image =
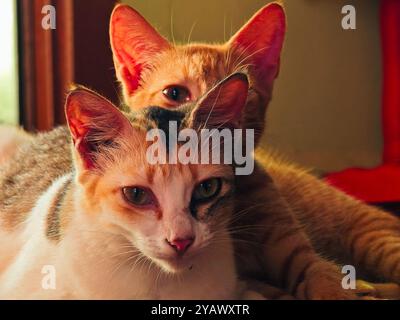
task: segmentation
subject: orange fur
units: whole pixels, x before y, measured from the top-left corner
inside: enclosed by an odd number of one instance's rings
[[[291,293],[303,298],[348,298],[351,294],[342,292],[340,285],[341,276],[337,267],[318,257],[311,245],[323,255],[342,263],[353,263],[360,270],[367,270],[369,275],[383,276],[388,280],[400,282],[400,238],[398,234],[400,222],[383,211],[373,208],[353,199],[326,185],[303,170],[281,162],[268,155],[258,153],[257,158],[271,176],[273,184],[259,181],[260,177],[268,180],[265,173],[259,170],[259,176],[252,175],[250,181],[239,177],[237,185],[239,189],[243,188],[243,195],[238,198],[237,210],[246,212],[250,218],[251,224],[259,225],[264,223],[268,236],[260,239],[265,245],[261,260],[257,255],[252,262],[248,255],[255,250],[237,250],[247,258],[237,265],[250,267],[242,273],[261,280],[270,277],[269,281]],[[250,77],[250,90],[243,120],[245,127],[256,129],[256,142],[263,131],[266,109],[272,93],[273,81],[279,71],[279,54],[282,44],[285,27],[283,8],[275,3],[262,8],[233,38],[223,45],[193,44],[174,46],[168,43],[135,11],[124,5],[117,6],[111,18],[110,33],[117,75],[121,82],[126,102],[131,109],[144,108],[150,104],[173,108],[180,104],[163,96],[163,89],[173,85],[184,86],[190,93],[190,99],[196,100],[217,81],[236,70],[246,70]],[[150,55],[146,55],[146,47],[137,50],[136,44],[140,43],[140,37],[150,39],[148,46],[159,49]],[[276,185],[275,197],[283,196],[284,201],[268,203],[264,199],[274,199],[267,196]],[[279,212],[285,205],[290,208],[291,214],[272,216],[271,212]],[[237,223],[245,228],[249,224],[242,216]],[[130,83],[133,78],[138,84],[133,91]],[[358,222],[361,216],[366,220],[364,226]],[[131,68],[138,61],[141,68]],[[393,227],[385,225],[384,221],[390,221]],[[255,242],[253,237],[245,241]],[[373,225],[373,219],[379,224]],[[251,205],[259,206],[256,210]]]

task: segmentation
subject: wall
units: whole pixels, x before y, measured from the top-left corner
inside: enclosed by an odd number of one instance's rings
[[[263,139],[264,146],[277,151],[287,158],[322,172],[331,171],[353,166],[369,167],[379,164],[381,158],[380,87],[381,83],[378,11],[378,0],[365,1],[361,0],[346,1],[336,0],[287,0],[283,2],[287,10],[288,32],[282,59],[281,71],[275,87],[274,96],[267,115],[268,129]],[[235,32],[248,18],[268,1],[256,0],[203,0],[199,1],[175,0],[123,0],[138,10],[164,35],[179,42],[196,41],[221,42]],[[357,30],[345,30],[341,28],[341,8],[346,4],[353,4],[357,11]]]

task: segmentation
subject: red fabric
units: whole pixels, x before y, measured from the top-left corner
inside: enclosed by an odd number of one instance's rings
[[[384,143],[383,160],[383,165],[377,168],[371,169],[360,169],[358,168],[348,169],[341,172],[329,174],[326,178],[327,182],[358,198],[367,202],[395,202],[400,201],[400,0],[381,0],[380,16],[382,51],[383,85],[382,90],[382,114]]]
[[[384,150],[383,159],[384,163],[389,163],[400,164],[400,1],[396,0],[386,0],[381,2],[381,26],[383,79],[382,99],[383,109],[383,120]]]
[[[326,181],[334,186],[351,195],[357,198],[370,203],[395,202],[400,201],[400,166],[393,164],[386,164],[373,169],[367,169],[355,168],[347,169],[341,172],[331,174],[326,177]]]

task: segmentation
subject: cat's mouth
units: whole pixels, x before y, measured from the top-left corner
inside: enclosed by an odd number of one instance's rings
[[[187,253],[189,254],[181,255],[164,255],[152,258],[162,269],[169,273],[178,273],[193,269],[194,260],[194,256],[195,255]]]

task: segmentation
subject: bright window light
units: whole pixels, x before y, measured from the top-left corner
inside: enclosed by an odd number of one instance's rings
[[[14,124],[18,123],[18,98],[17,55],[16,42],[17,37],[16,22],[16,0],[0,0],[0,38],[3,44],[0,50],[0,123],[9,123]]]

